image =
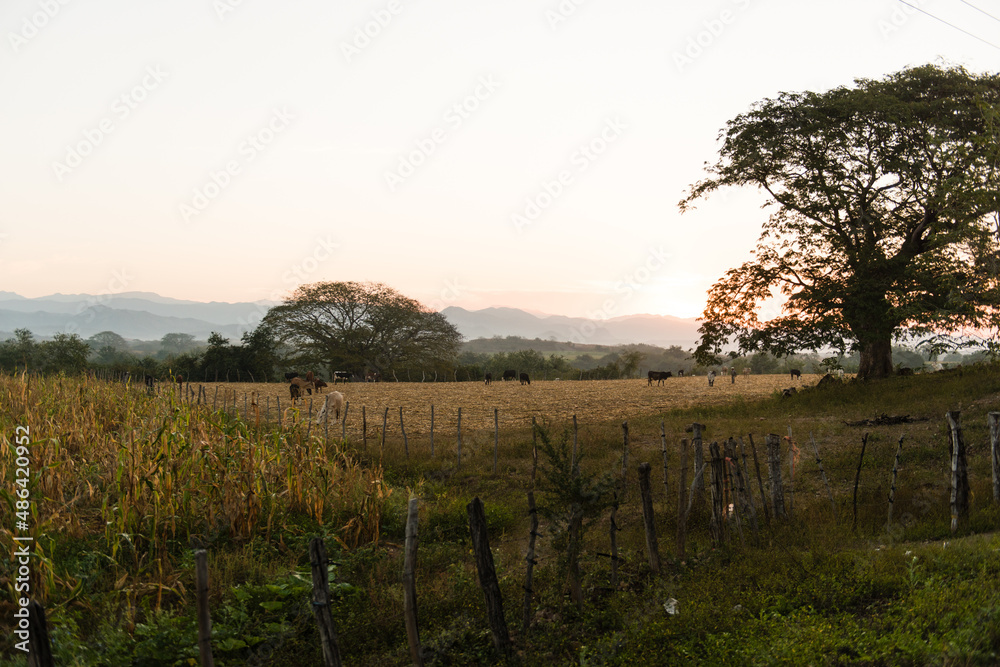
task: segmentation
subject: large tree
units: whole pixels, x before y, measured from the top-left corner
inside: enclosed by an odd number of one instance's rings
[[[1000,104],[1000,75],[974,75],[961,68],[927,65],[824,92],[783,93],[757,103],[728,123],[722,134],[719,158],[680,204],[681,211],[724,186],[754,186],[764,193],[773,211],[763,228],[753,259],[728,272],[709,291],[696,357],[704,364],[714,359],[729,342],[736,342],[742,352],[765,351],[784,356],[796,350],[830,348],[860,351],[860,377],[880,377],[892,373],[891,341],[916,335],[960,334],[968,328],[996,328],[1000,319],[998,195],[998,147],[994,124]],[[758,316],[762,304],[775,296],[783,300],[782,313],[767,320]]]
[[[394,369],[427,367],[454,361],[462,335],[439,313],[430,311],[418,302],[383,284],[348,282],[320,282],[299,287],[280,305],[269,310],[263,322],[280,342],[291,345],[302,353],[302,363],[323,364],[330,370],[348,370],[358,373],[374,370],[388,377]]]

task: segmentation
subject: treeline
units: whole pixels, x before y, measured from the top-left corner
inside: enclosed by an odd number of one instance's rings
[[[148,375],[162,379],[179,376],[201,381],[272,381],[281,363],[280,348],[264,327],[243,334],[240,344],[233,344],[216,332],[210,336],[207,345],[197,342],[189,334],[168,334],[163,337],[156,352],[143,352],[114,332],[102,332],[85,340],[76,334],[58,334],[51,340],[37,341],[30,330],[16,329],[13,337],[0,342],[0,370],[8,373],[25,371],[52,374],[61,372],[72,375],[94,370],[99,370],[142,377]]]
[[[113,332],[102,332],[84,340],[74,334],[58,334],[50,340],[37,341],[29,330],[17,329],[13,337],[0,342],[0,371],[78,374],[92,369],[165,379],[178,376],[204,382],[281,380],[285,371],[313,371],[325,379],[335,369],[293,347],[278,341],[268,328],[262,326],[243,335],[237,344],[215,332],[203,343],[186,334],[170,333],[158,341],[128,341]],[[858,371],[859,355],[825,357],[818,354],[798,354],[780,359],[765,353],[727,358],[726,363],[706,368],[695,363],[690,352],[678,346],[663,348],[650,345],[602,346],[532,340],[514,337],[472,340],[450,357],[398,364],[380,375],[384,381],[483,381],[487,372],[498,380],[506,369],[529,373],[532,379],[591,380],[642,378],[650,370],[702,375],[711,370],[734,369],[741,375],[746,367],[755,375],[785,373],[794,367],[807,373],[824,373],[841,369],[851,374]],[[918,370],[925,366],[926,356],[906,347],[895,347],[892,354],[897,366]],[[972,363],[984,357],[985,353],[966,355],[955,353],[938,359],[946,364]],[[491,349],[490,341],[502,350],[490,353],[476,350]]]

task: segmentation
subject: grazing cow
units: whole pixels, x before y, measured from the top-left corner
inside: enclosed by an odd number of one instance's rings
[[[305,378],[306,382],[313,382],[315,381],[315,377],[312,371],[308,371]]]
[[[487,385],[491,385],[492,383],[492,374],[490,373],[486,373],[485,376],[485,384]]]
[[[716,374],[714,370],[712,370],[708,372],[708,382],[710,387],[714,386],[714,381],[716,377]]]
[[[316,390],[317,394],[320,393],[320,389],[328,387],[328,385],[326,382],[319,379],[315,379],[313,384]]]
[[[339,381],[346,382],[344,383],[351,381],[352,375],[349,371],[334,371],[333,376],[333,383],[335,384]]]
[[[653,381],[657,381],[658,386],[664,382],[666,378],[672,377],[672,373],[668,371],[656,371],[650,370],[647,375],[648,381],[648,386],[651,386]]]
[[[517,374],[515,370],[506,370],[503,372],[502,379],[504,381],[513,380],[517,379]]]
[[[323,423],[327,416],[329,411],[334,412],[335,418],[339,420],[345,405],[345,400],[343,395],[337,391],[332,391],[326,395],[322,406],[317,416],[316,424]]]
[[[801,371],[798,369],[790,369],[790,378],[793,379],[801,379]]]
[[[296,372],[286,372],[284,375],[285,379],[290,381],[291,380],[299,376],[300,375]]]
[[[519,375],[520,384],[523,385],[527,384],[530,385],[530,379],[528,374],[523,372]]]
[[[296,377],[291,380],[290,385],[290,394],[293,401],[298,398],[302,397],[303,390],[311,396],[314,383],[305,381],[301,378]]]

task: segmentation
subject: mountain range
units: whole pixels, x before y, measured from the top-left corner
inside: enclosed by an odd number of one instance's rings
[[[0,339],[11,337],[15,329],[29,329],[36,337],[47,338],[59,333],[75,333],[86,338],[103,331],[112,331],[131,340],[158,340],[168,333],[185,333],[205,341],[212,331],[236,341],[248,329],[257,324],[272,302],[202,302],[174,299],[147,292],[128,292],[110,295],[60,294],[31,298],[0,290]],[[654,315],[631,315],[601,320],[531,313],[517,308],[495,307],[472,311],[451,305],[441,312],[466,339],[513,336],[606,345],[643,343],[667,347],[675,344],[687,349],[697,340],[697,322],[693,319]]]

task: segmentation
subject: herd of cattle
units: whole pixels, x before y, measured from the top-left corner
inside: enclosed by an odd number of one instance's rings
[[[530,385],[530,378],[528,374],[524,372],[518,373],[514,370],[505,370],[502,375],[502,380],[505,381],[519,379],[521,385]],[[490,386],[493,382],[492,373],[488,372],[485,375],[485,384]]]

